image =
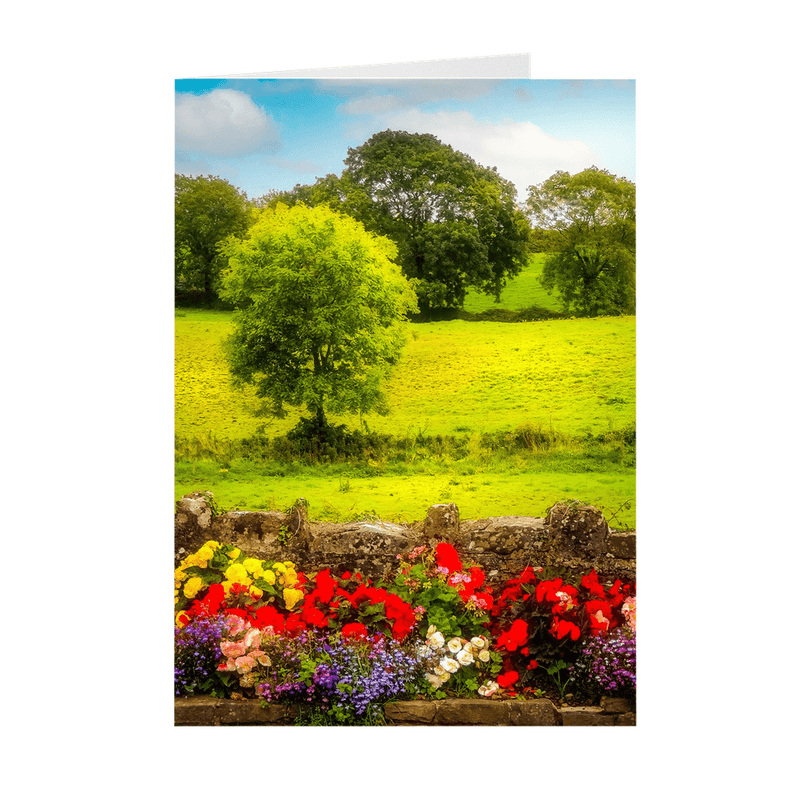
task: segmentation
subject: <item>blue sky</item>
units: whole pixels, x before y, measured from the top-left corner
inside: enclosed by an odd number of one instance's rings
[[[516,184],[519,200],[525,200],[528,185],[539,183],[560,169],[573,173],[594,165],[635,181],[635,81],[482,80],[215,79],[176,81],[176,172],[187,175],[218,174],[255,198],[271,189],[286,190],[330,173],[341,174],[348,147],[359,147],[374,133],[388,129],[432,134],[486,166],[496,166],[501,175]]]

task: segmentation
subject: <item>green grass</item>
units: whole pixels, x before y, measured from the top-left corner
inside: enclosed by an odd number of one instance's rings
[[[260,433],[272,438],[286,433],[300,418],[297,411],[280,421],[257,417],[258,402],[251,389],[233,390],[220,344],[232,329],[231,312],[184,309],[175,312],[175,431],[176,436],[175,499],[191,491],[211,490],[223,509],[285,509],[300,495],[309,500],[312,519],[344,520],[372,514],[386,520],[409,521],[423,519],[430,504],[455,501],[463,519],[505,515],[541,515],[558,500],[578,499],[601,507],[613,528],[635,528],[635,448],[618,440],[600,444],[588,438],[635,427],[635,318],[557,319],[516,323],[451,321],[411,325],[408,346],[387,385],[392,410],[388,417],[336,417],[329,421],[357,430],[364,422],[371,431],[413,441],[374,461],[323,465],[240,459],[236,442]],[[499,306],[515,311],[533,306],[559,307],[536,283],[542,256],[535,256],[529,269],[508,285]],[[508,437],[500,437],[494,450],[481,444],[480,434],[510,434],[523,424],[552,435],[550,447],[537,451],[508,445]],[[469,297],[466,309],[474,313],[496,306],[489,297]],[[450,437],[437,450],[436,443],[412,444],[419,435]]]
[[[539,280],[546,255],[538,253],[531,256],[528,266],[517,276],[509,281],[503,291],[499,302],[495,302],[493,297],[473,291],[468,292],[465,300],[464,311],[475,314],[494,309],[506,309],[510,311],[520,311],[534,306],[557,312],[561,310],[561,304],[556,295],[549,295],[541,286]]]
[[[447,435],[511,430],[526,422],[569,436],[597,435],[635,423],[635,317],[608,317],[513,323],[451,321],[410,325],[412,337],[387,386],[392,412],[388,417],[371,416],[364,420],[371,430],[400,437],[416,433]],[[258,405],[252,390],[235,391],[230,385],[221,343],[231,330],[230,312],[185,310],[176,315],[176,405],[175,434],[179,440],[212,434],[221,439],[240,439],[261,432],[271,437],[283,434],[296,424],[299,415],[296,411],[283,420],[259,419],[255,414]],[[359,418],[343,416],[330,420],[354,429],[361,425]]]
[[[635,501],[626,509],[619,508],[635,498],[635,474],[632,468],[617,467],[596,472],[568,471],[569,463],[560,463],[558,458],[527,459],[516,455],[505,462],[476,467],[465,464],[437,464],[430,461],[419,462],[402,473],[390,467],[382,469],[346,464],[313,467],[299,464],[260,465],[235,460],[222,472],[218,464],[207,462],[176,462],[175,500],[192,491],[211,490],[222,509],[285,510],[300,496],[309,500],[311,519],[342,521],[369,515],[392,521],[409,522],[424,519],[428,508],[435,503],[455,502],[463,520],[504,515],[543,516],[549,507],[560,500],[577,499],[600,506],[614,528],[631,528],[635,527]],[[586,461],[571,466],[586,469]]]

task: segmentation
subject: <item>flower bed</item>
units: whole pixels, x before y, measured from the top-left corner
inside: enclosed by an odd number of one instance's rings
[[[326,570],[306,575],[292,563],[253,559],[233,545],[210,541],[183,560],[175,575],[175,696],[209,695],[216,698],[261,699],[265,705],[286,704],[298,709],[294,724],[386,724],[385,704],[396,700],[467,698],[493,700],[548,698],[559,705],[567,695],[593,706],[601,696],[635,701],[635,587],[596,573],[555,575],[533,566],[501,586],[489,586],[481,565],[464,562],[452,544],[423,545],[397,558],[397,568],[378,583],[350,571],[336,577]]]

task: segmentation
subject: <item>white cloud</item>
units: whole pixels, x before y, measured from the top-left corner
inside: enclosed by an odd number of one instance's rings
[[[202,95],[176,93],[176,146],[179,151],[208,154],[214,156],[241,156],[261,150],[277,150],[281,145],[281,138],[273,119],[244,93],[227,89],[217,89]]]
[[[546,133],[538,126],[530,122],[516,122],[507,119],[497,123],[480,122],[468,111],[443,111],[427,114],[415,109],[403,109],[379,115],[372,120],[371,133],[388,129],[420,133],[430,133],[455,149],[465,153],[484,166],[495,166],[500,175],[513,183],[517,189],[519,202],[527,198],[527,187],[542,182],[560,169],[573,173],[597,164],[597,155],[582,141],[570,139],[559,139]],[[362,126],[358,126],[359,132],[364,130]]]

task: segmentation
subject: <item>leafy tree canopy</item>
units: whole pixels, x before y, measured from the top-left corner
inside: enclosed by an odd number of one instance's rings
[[[388,130],[374,135],[359,148],[349,149],[342,176],[329,175],[310,186],[297,186],[281,198],[288,202],[327,203],[361,221],[368,230],[390,237],[398,246],[398,260],[406,276],[415,279],[422,310],[462,307],[468,287],[499,297],[508,277],[518,274],[527,261],[530,226],[524,214],[515,206],[515,186],[498,175],[495,169],[483,167],[430,134],[416,134]]]
[[[215,298],[219,276],[225,265],[225,258],[220,254],[219,245],[229,236],[242,237],[249,226],[247,196],[221,177],[203,176],[195,178],[175,174],[175,284],[186,290],[202,291],[207,300]]]
[[[554,232],[547,236],[548,247],[553,253],[545,262],[542,274],[542,285],[550,292],[557,290],[567,312],[572,308],[581,316],[595,316],[599,314],[626,314],[635,312],[635,242],[636,230],[635,185],[624,178],[618,178],[607,171],[593,167],[573,175],[559,171],[539,185],[529,187],[528,208],[537,229]]]
[[[243,241],[231,239],[222,247],[230,265],[222,277],[221,298],[235,304],[234,332],[227,345],[232,374],[237,381],[256,385],[258,395],[270,401],[269,413],[284,417],[284,405],[309,408],[321,430],[326,428],[326,413],[387,413],[388,408],[381,384],[398,358],[405,340],[406,315],[417,308],[413,288],[393,261],[397,250],[390,240],[367,232],[359,222],[324,205],[311,208],[298,204],[290,208],[280,203],[261,211]]]

